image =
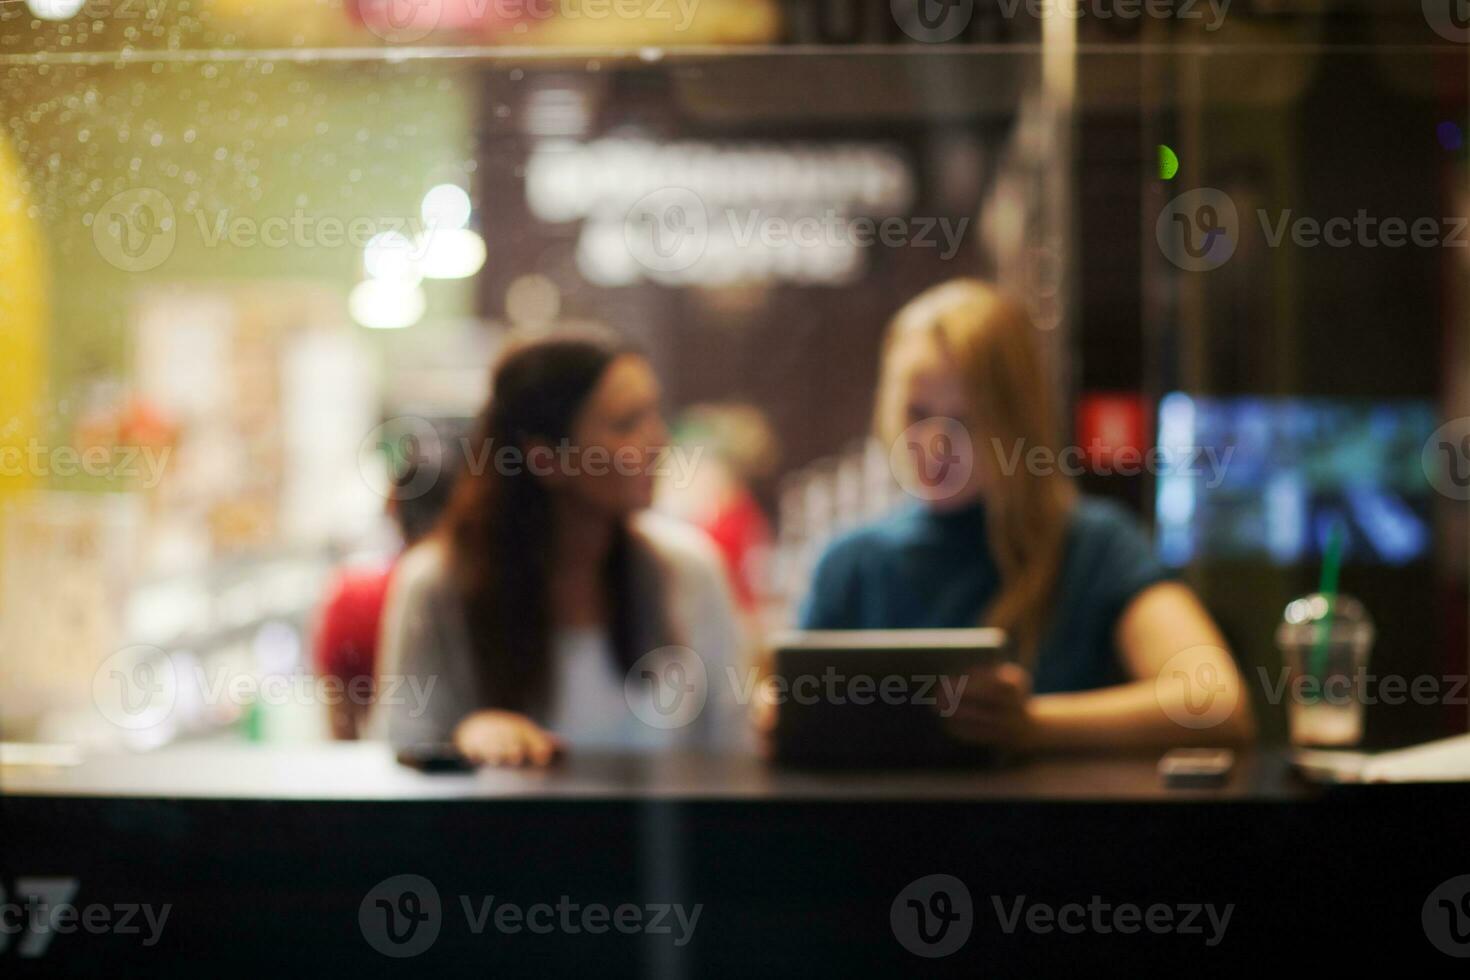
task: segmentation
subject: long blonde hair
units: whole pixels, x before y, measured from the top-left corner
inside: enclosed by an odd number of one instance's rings
[[[982,613],[982,623],[1008,630],[1024,663],[1032,663],[1054,597],[1076,492],[1071,480],[1056,466],[1043,469],[1019,465],[1003,474],[998,454],[1019,447],[1022,460],[1035,446],[1057,451],[1056,411],[1035,328],[1022,306],[979,279],[953,279],[925,291],[905,305],[891,322],[884,346],[882,377],[876,409],[876,428],[885,445],[892,445],[906,426],[904,397],[892,380],[892,353],[900,340],[920,333],[935,338],[951,356],[965,384],[976,430],[971,436],[977,465],[992,465],[986,497],[986,521],[990,548],[1002,576],[1001,591]]]

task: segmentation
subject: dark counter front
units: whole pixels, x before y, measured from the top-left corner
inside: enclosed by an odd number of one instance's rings
[[[76,769],[6,770],[0,796],[6,916],[0,917],[3,975],[273,975],[674,976],[907,975],[1026,976],[1178,969],[1202,976],[1280,964],[1454,968],[1458,963],[1434,944],[1470,955],[1470,915],[1446,880],[1470,872],[1470,788],[1458,786],[1307,787],[1272,753],[1246,756],[1225,789],[1172,791],[1158,785],[1154,758],[1052,760],[989,773],[877,774],[777,774],[750,760],[685,756],[655,761],[611,755],[574,757],[553,771],[429,776],[399,768],[379,745],[291,749],[199,748],[91,759]],[[72,908],[47,935],[23,922],[46,919],[25,896],[39,891]]]

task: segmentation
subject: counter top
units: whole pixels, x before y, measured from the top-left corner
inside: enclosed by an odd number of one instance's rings
[[[1203,800],[1279,801],[1309,798],[1320,791],[1293,776],[1282,754],[1266,750],[1240,754],[1229,784],[1218,789],[1165,789],[1156,773],[1157,755],[1040,758],[988,771],[812,772],[780,770],[751,757],[684,754],[653,756],[595,752],[573,753],[548,770],[485,769],[469,774],[424,774],[399,765],[386,745],[375,743],[329,743],[298,745],[182,745],[149,752],[86,755],[80,765],[63,767],[10,767],[0,771],[0,796],[298,800],[619,799],[959,801],[1053,800],[1057,801],[1156,802]]]
[[[234,975],[376,976],[399,963],[380,939],[384,890],[437,897],[431,948],[408,966],[416,976],[912,976],[1052,976],[1075,971],[1079,963],[1146,964],[1150,973],[1232,976],[1297,952],[1316,973],[1336,964],[1397,976],[1424,960],[1443,970],[1431,897],[1461,880],[1467,784],[1317,787],[1295,777],[1278,750],[1243,753],[1228,786],[1210,790],[1166,790],[1156,776],[1157,755],[1044,759],[993,771],[825,773],[777,771],[750,757],[575,753],[551,770],[429,775],[403,768],[381,744],[262,746],[212,743],[177,746],[146,754],[94,754],[75,765],[0,770],[0,880],[18,891],[61,877],[89,909],[168,908],[171,916],[156,947],[133,933],[58,934],[42,959],[0,955],[0,974],[216,976],[225,950]],[[476,916],[490,902],[700,908],[700,926],[685,946],[659,934],[502,932]],[[1007,927],[1017,903],[1088,909],[1100,901],[1114,907],[1230,910],[1229,926],[1214,946],[1197,933]],[[903,893],[939,880],[971,900],[973,935],[954,956],[921,960],[903,941]]]

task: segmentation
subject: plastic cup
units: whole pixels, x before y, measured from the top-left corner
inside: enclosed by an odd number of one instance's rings
[[[1318,592],[1289,602],[1275,636],[1286,668],[1286,694],[1290,740],[1295,746],[1342,747],[1358,744],[1363,736],[1364,696],[1363,686],[1375,633],[1373,622],[1358,599],[1340,594],[1332,599]]]

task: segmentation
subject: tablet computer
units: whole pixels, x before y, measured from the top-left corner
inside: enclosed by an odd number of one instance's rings
[[[956,739],[945,730],[942,714],[946,696],[962,692],[961,679],[975,666],[998,663],[1010,657],[1010,645],[1005,631],[991,628],[857,631],[793,631],[772,636],[774,697],[778,705],[772,743],[777,764],[806,768],[874,768],[978,766],[996,762],[995,750]]]

